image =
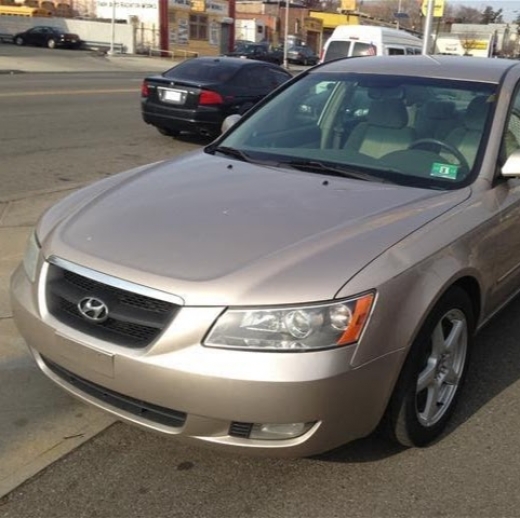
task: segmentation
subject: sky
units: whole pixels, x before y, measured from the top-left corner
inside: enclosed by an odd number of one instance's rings
[[[520,0],[447,0],[452,6],[461,5],[478,9],[479,11],[484,9],[488,6],[492,6],[494,10],[502,9],[503,13],[503,18],[505,22],[510,22],[516,19],[517,15],[520,14]]]

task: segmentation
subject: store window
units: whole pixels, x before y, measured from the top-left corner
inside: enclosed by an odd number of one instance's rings
[[[189,24],[189,29],[190,31],[189,36],[190,40],[208,40],[208,19],[207,15],[197,14],[190,14]]]

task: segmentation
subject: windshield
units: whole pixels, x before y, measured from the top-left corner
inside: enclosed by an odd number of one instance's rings
[[[242,152],[249,159],[324,173],[361,172],[384,181],[435,189],[454,189],[470,184],[487,134],[487,123],[494,108],[496,85],[476,82],[461,82],[414,77],[315,72],[306,76],[278,95],[235,128],[219,144]]]

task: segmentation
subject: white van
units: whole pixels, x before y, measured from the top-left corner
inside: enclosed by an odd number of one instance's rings
[[[421,54],[423,44],[422,40],[402,30],[374,26],[352,25],[341,25],[336,27],[324,46],[320,62],[326,62],[337,58],[358,56],[377,55],[400,55]]]

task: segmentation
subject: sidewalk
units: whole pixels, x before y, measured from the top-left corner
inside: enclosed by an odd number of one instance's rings
[[[43,210],[81,185],[76,185],[60,191],[46,191],[28,194],[23,197],[0,198],[0,423],[0,498],[47,466],[89,439],[114,422],[113,418],[77,401],[58,388],[39,371],[14,325],[10,307],[8,291],[10,275],[22,258],[27,238]]]
[[[50,59],[47,55],[44,59],[36,54],[30,57],[26,56],[0,55],[0,74],[35,72],[41,73],[66,72],[99,72],[119,70],[124,71],[157,72],[165,71],[181,61],[177,59],[153,57],[138,55],[116,54],[111,56],[95,53],[79,52],[69,57],[74,59]]]

